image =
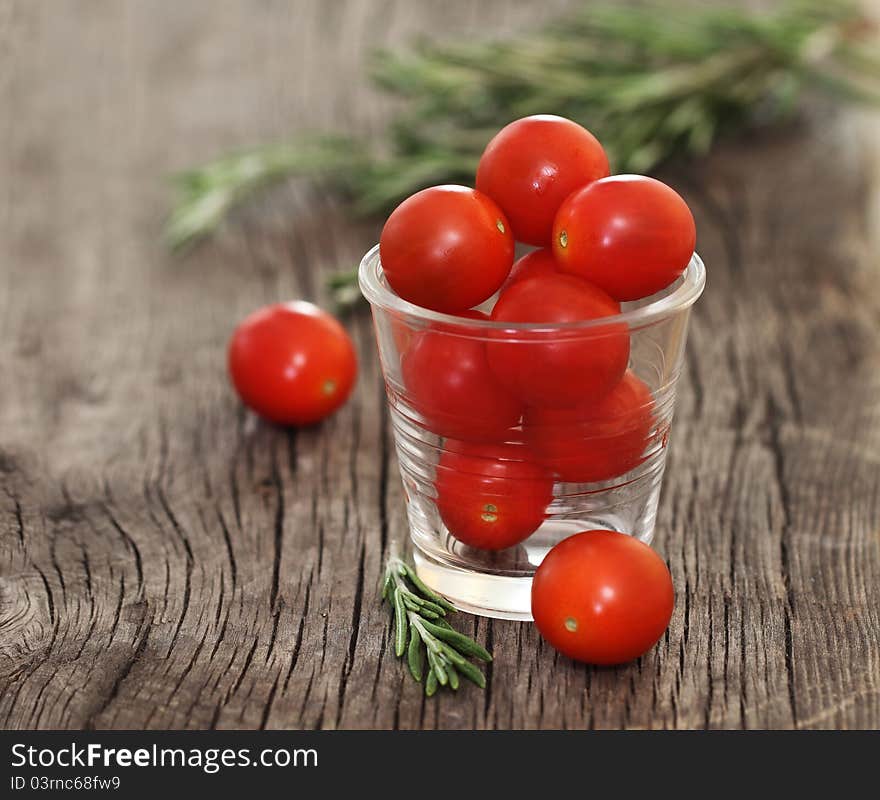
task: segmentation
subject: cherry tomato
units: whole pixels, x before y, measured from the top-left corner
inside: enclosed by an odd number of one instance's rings
[[[555,219],[553,233],[553,251],[561,269],[589,280],[620,301],[635,300],[654,294],[670,284],[684,271],[694,251],[696,236],[694,219],[684,200],[670,187],[652,178],[634,175],[616,175],[595,182],[571,195],[561,206]]]
[[[674,604],[674,591],[670,574],[665,563],[651,547],[626,534],[602,530],[590,530],[573,535],[552,548],[536,571],[532,585],[532,613],[539,632],[553,647],[572,659],[600,665],[620,664],[635,659],[651,648],[663,634],[670,621]]]
[[[339,408],[347,399],[355,383],[357,371],[356,354],[350,338],[342,326],[330,315],[307,301],[268,305],[245,318],[234,331],[228,346],[228,368],[231,379],[242,401],[260,415],[273,422],[284,425],[307,425],[321,420]]]
[[[402,356],[408,348],[410,343],[419,330],[413,328],[412,324],[404,317],[392,314],[390,318],[391,331],[397,352]],[[490,319],[489,315],[476,309],[472,309],[455,313],[455,317],[483,320]],[[433,323],[431,329],[462,333],[466,330],[458,324]],[[480,336],[480,328],[466,328],[472,336]]]
[[[579,278],[565,274],[523,279],[501,294],[492,312],[492,319],[511,323],[511,330],[491,331],[487,349],[489,363],[499,380],[527,404],[556,407],[574,406],[589,399],[597,399],[611,390],[625,373],[629,355],[629,336],[626,324],[612,322],[589,329],[522,330],[515,327],[517,322],[557,324],[590,320],[619,314],[620,305],[600,289]]]
[[[525,410],[523,417],[523,437],[531,446],[537,458],[565,482],[583,483],[609,480],[629,472],[641,463],[653,423],[653,397],[647,385],[628,370],[621,380],[608,395],[597,401],[587,402],[571,408],[530,407]]]
[[[520,119],[507,125],[490,141],[479,162],[476,180],[477,189],[493,198],[510,220],[515,238],[519,241],[539,246],[550,245],[554,217],[566,197],[574,191],[610,173],[608,159],[598,140],[588,131],[573,121],[553,115],[537,115]]]
[[[528,449],[518,444],[478,444],[447,439],[436,472],[437,508],[444,523],[454,537],[466,545],[487,550],[498,550],[514,546],[532,534],[543,522],[547,507],[552,501],[552,477],[542,468],[531,460]]]
[[[401,369],[409,403],[426,419],[426,427],[440,435],[479,441],[503,440],[508,429],[518,424],[522,411],[522,403],[504,388],[495,377],[488,365],[485,342],[479,338],[480,330],[459,326],[454,334],[450,325],[439,326],[413,334],[401,361]],[[469,311],[461,315],[477,319],[489,319],[479,311]]]
[[[479,304],[494,294],[506,279],[514,260],[514,241],[508,221],[495,202],[482,193],[463,186],[446,185],[425,189],[404,200],[387,219],[380,238],[380,255],[383,271],[393,290],[402,298],[423,307],[447,313],[455,313]]]
[[[559,270],[552,252],[548,247],[532,251],[515,262],[501,290],[503,292],[513,284],[527,278],[559,274]]]

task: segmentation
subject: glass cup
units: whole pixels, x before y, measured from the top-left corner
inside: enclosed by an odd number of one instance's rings
[[[405,496],[416,567],[421,579],[464,611],[499,618],[530,620],[531,576],[550,548],[566,537],[583,530],[609,529],[627,533],[649,544],[653,537],[677,382],[683,362],[689,312],[705,286],[705,267],[695,253],[682,276],[655,296],[623,304],[619,316],[562,324],[492,322],[483,315],[453,316],[424,309],[397,297],[383,276],[377,245],[366,254],[359,268],[359,286],[371,306]],[[478,310],[489,311],[494,297]]]

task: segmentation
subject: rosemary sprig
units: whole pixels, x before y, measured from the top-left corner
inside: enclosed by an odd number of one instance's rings
[[[340,137],[325,136],[317,138],[263,145],[225,155],[200,167],[177,174],[172,179],[176,200],[165,231],[166,240],[173,249],[180,248],[215,230],[230,210],[259,189],[292,175],[305,175],[316,177],[345,170],[347,166],[355,171],[363,158],[357,143]]]
[[[176,178],[177,196],[167,233],[170,245],[178,247],[214,231],[229,210],[259,188],[289,175],[330,179],[352,197],[356,212],[385,212],[418,189],[441,182],[470,183],[481,152],[492,135],[511,119],[534,113],[557,113],[580,121],[602,140],[616,172],[647,172],[673,155],[703,155],[721,135],[751,123],[776,121],[794,113],[806,89],[818,89],[852,99],[874,102],[880,100],[876,29],[855,4],[845,0],[792,0],[770,15],[708,3],[670,7],[669,3],[589,5],[543,30],[502,41],[443,44],[422,41],[409,53],[379,52],[372,61],[372,80],[382,89],[403,99],[402,110],[391,120],[383,142],[370,142],[322,136],[255,148],[218,159]]]
[[[493,658],[482,646],[454,629],[445,619],[446,613],[456,611],[447,600],[434,592],[421,581],[414,569],[398,556],[392,556],[387,563],[383,582],[382,599],[390,603],[394,612],[394,632],[395,654],[399,657],[406,655],[409,670],[415,680],[420,682],[425,676],[425,694],[432,696],[439,686],[448,686],[455,691],[460,687],[460,674],[481,688],[486,686],[484,673],[467,659],[473,657],[488,663]]]

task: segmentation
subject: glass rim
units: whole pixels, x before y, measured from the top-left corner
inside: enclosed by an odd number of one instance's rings
[[[574,331],[607,327],[611,323],[625,323],[631,328],[641,327],[687,309],[695,303],[705,288],[706,272],[704,263],[698,254],[694,252],[685,270],[677,280],[678,285],[666,294],[645,305],[623,311],[618,314],[587,320],[559,323],[533,322],[511,322],[466,318],[421,307],[398,296],[380,281],[381,263],[379,256],[379,244],[375,244],[363,257],[358,268],[358,281],[361,292],[371,306],[420,321],[438,323],[448,327],[463,326],[472,332],[476,329],[504,331],[518,330],[535,331],[561,330]]]

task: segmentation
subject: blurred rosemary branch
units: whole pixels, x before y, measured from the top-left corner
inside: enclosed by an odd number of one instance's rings
[[[170,246],[178,248],[210,233],[220,225],[227,212],[258,189],[287,176],[329,179],[352,198],[355,212],[369,214],[389,210],[414,191],[439,182],[470,183],[483,148],[498,129],[515,118],[536,113],[555,113],[577,120],[594,132],[606,146],[614,172],[647,172],[672,155],[699,155],[708,151],[718,137],[744,125],[772,122],[793,114],[806,89],[820,89],[852,100],[880,102],[880,64],[875,27],[854,4],[841,0],[792,0],[770,15],[712,4],[671,6],[667,3],[590,6],[539,31],[503,41],[438,44],[422,40],[410,53],[379,52],[374,58],[370,76],[380,88],[404,99],[403,110],[390,121],[384,142],[372,142],[336,136],[302,138],[226,155],[175,177],[176,199],[166,232]]]

